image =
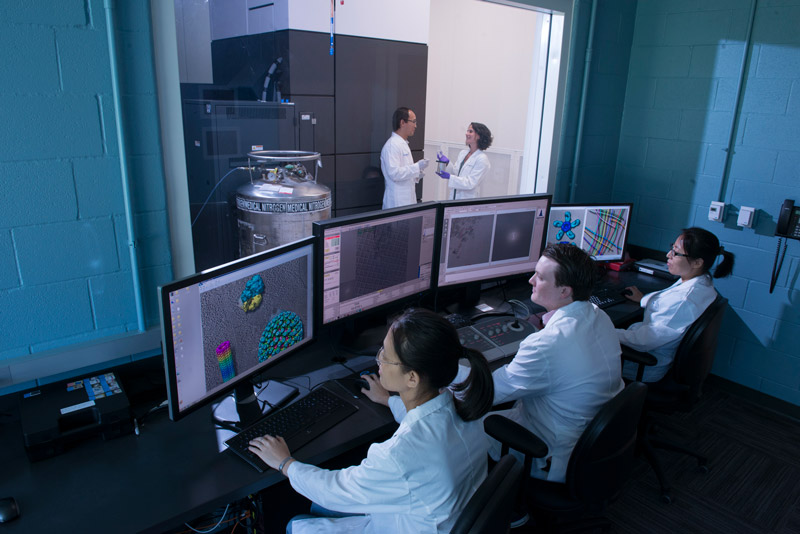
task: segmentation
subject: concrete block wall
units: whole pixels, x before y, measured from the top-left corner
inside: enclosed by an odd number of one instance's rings
[[[717,288],[730,302],[713,371],[717,375],[794,404],[800,404],[800,281],[800,241],[790,241],[783,269],[773,294],[769,293],[770,275],[778,239],[773,236],[779,208],[786,197],[800,202],[800,31],[800,0],[758,0],[750,49],[744,47],[752,0],[696,0],[638,0],[614,185],[614,201],[634,201],[635,207],[630,242],[666,251],[682,227],[697,225],[714,232],[737,257],[733,277],[716,281]],[[736,226],[736,213],[742,205],[757,208],[756,226],[750,230]],[[728,205],[724,223],[710,222],[707,218],[709,203],[720,195]],[[734,118],[738,118],[733,153],[724,187],[722,187],[729,133]],[[736,108],[736,87],[744,52],[750,53],[740,106]]]
[[[628,77],[629,59],[633,35],[636,6],[635,0],[603,0],[598,2],[589,75],[579,167],[576,177],[575,202],[608,202],[612,200],[612,187],[616,165],[622,114]],[[591,1],[581,0],[578,4],[574,30],[576,34],[575,43],[567,72],[568,84],[554,198],[555,202],[567,202],[573,170],[582,82],[584,73],[591,9]]]
[[[112,76],[104,0],[27,1],[11,0],[0,3],[0,46],[5,51],[0,66],[0,124],[0,184],[0,385],[12,364],[41,354],[138,330],[117,132],[112,93]],[[131,190],[131,199],[145,313],[146,326],[158,325],[155,286],[172,278],[154,73],[149,1],[113,1],[124,143]]]

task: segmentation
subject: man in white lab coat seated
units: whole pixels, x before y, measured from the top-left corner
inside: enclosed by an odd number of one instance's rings
[[[621,377],[621,350],[613,324],[607,314],[588,301],[596,276],[594,261],[583,251],[572,244],[550,244],[545,249],[529,282],[532,287],[531,300],[548,310],[543,316],[544,328],[524,339],[512,361],[494,371],[493,376],[495,390],[494,404],[516,401],[511,409],[498,412],[524,426],[544,441],[548,448],[548,458],[534,460],[530,476],[564,483],[569,457],[581,433],[604,404],[625,387]],[[493,439],[489,454],[498,461],[500,453],[500,444]],[[462,366],[455,382],[469,370]]]
[[[428,160],[423,159],[415,164],[408,143],[408,139],[413,136],[417,126],[417,119],[415,113],[407,107],[401,107],[394,111],[392,122],[393,133],[384,145],[381,152],[381,169],[384,176],[385,186],[382,208],[384,209],[413,204],[417,203],[415,185],[422,177],[424,169],[429,165]]]

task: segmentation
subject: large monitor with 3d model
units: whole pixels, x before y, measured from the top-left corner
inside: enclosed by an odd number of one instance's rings
[[[580,247],[598,261],[615,261],[623,259],[633,204],[594,204],[572,205],[560,204],[551,206],[546,243],[571,243]]]
[[[299,241],[217,267],[159,287],[162,334],[170,417],[176,420],[236,388],[237,402],[253,395],[251,379],[271,365],[286,358],[300,347],[312,340],[314,331],[313,305],[314,283],[313,275],[314,255],[313,237]]]

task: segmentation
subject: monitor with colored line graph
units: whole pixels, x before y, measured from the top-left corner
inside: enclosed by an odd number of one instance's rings
[[[632,209],[632,204],[593,204],[573,205],[557,204],[551,206],[548,224],[546,243],[570,243],[579,246],[598,261],[615,261],[623,259]]]

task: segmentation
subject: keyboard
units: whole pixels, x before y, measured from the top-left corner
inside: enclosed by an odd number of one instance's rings
[[[594,304],[603,309],[629,301],[625,296],[621,294],[621,290],[606,288],[595,291],[589,298],[589,302]]]
[[[357,411],[357,407],[326,388],[322,387],[311,391],[308,395],[281,409],[270,414],[226,441],[228,448],[262,473],[270,468],[260,458],[248,450],[249,443],[252,439],[265,435],[282,436],[286,441],[290,451],[294,452]]]

